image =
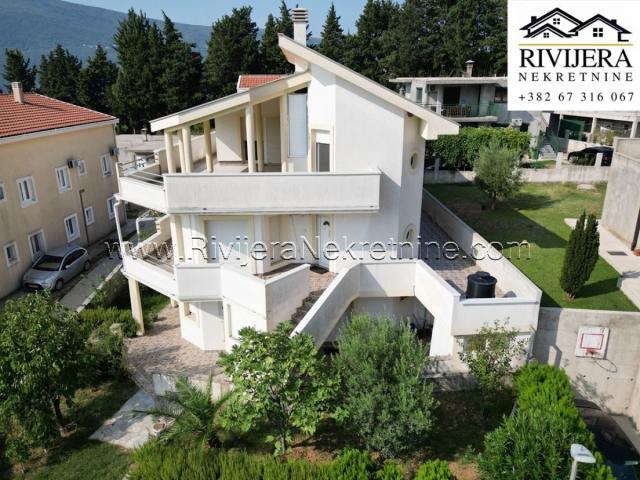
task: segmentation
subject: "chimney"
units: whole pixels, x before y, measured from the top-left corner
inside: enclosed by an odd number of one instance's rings
[[[537,19],[537,17],[535,16],[531,16],[531,22],[535,22]]]
[[[465,72],[463,76],[468,78],[471,77],[472,77],[473,71],[474,61],[472,60],[467,60],[469,61],[465,62]]]
[[[617,19],[610,19],[610,22],[613,24],[617,25]]]
[[[24,103],[24,95],[23,91],[22,84],[21,82],[12,82],[11,85],[14,98],[14,101],[18,103]]]
[[[306,46],[307,34],[307,28],[309,16],[308,10],[304,8],[299,8],[297,7],[290,10],[293,23],[294,31],[294,36],[293,40],[301,45]]]

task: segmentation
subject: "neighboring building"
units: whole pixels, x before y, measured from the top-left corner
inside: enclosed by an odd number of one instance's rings
[[[473,61],[466,62],[466,68],[463,75],[455,77],[400,77],[389,80],[397,86],[399,93],[412,101],[459,123],[463,126],[498,126],[505,127],[510,126],[532,133],[535,137],[539,133],[543,122],[540,118],[540,112],[527,112],[523,111],[511,112],[507,110],[507,77],[502,76],[486,77],[473,77]]]
[[[118,120],[111,116],[37,94],[23,92],[20,84],[14,83],[10,94],[0,94],[0,245],[3,249],[0,264],[0,298],[19,288],[23,274],[30,266],[34,258],[45,250],[70,244],[87,245],[105,236],[115,228],[114,194],[117,190],[115,169],[113,165],[115,142],[114,127]]]
[[[636,138],[640,135],[638,128],[640,120],[640,111],[595,111],[591,112],[585,111],[556,111],[551,114],[549,124],[551,132],[561,138],[578,140],[593,143],[604,143],[611,144],[613,137]]]
[[[123,272],[128,277],[134,316],[143,330],[139,282],[169,296],[178,304],[182,337],[203,350],[229,350],[238,340],[238,332],[246,325],[269,331],[282,321],[293,320],[297,331],[312,334],[318,345],[332,338],[339,323],[354,312],[384,313],[431,323],[431,355],[456,359],[457,339],[475,333],[488,319],[511,319],[511,326],[528,336],[537,324],[540,292],[523,275],[524,289],[512,273],[496,272],[506,297],[466,301],[455,287],[417,256],[421,230],[425,140],[458,133],[457,124],[356,73],[306,46],[307,11],[293,8],[294,40],[280,34],[279,45],[287,59],[296,66],[294,75],[268,77],[244,75],[239,79],[239,92],[150,122],[152,132],[164,131],[166,150],[155,152],[153,162],[119,174],[120,199],[166,214],[157,222],[157,233],[134,248],[124,245]],[[192,130],[204,132],[204,136],[192,137]]]

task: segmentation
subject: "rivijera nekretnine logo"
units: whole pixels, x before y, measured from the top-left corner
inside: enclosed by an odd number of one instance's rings
[[[640,110],[640,50],[635,44],[635,32],[640,30],[640,0],[611,0],[605,1],[579,0],[551,1],[509,0],[508,21],[508,101],[510,110],[550,110],[583,111],[603,110],[618,111]]]

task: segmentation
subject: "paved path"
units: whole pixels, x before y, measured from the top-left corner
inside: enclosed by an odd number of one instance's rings
[[[620,240],[600,225],[599,229],[600,237],[599,255],[617,271],[621,276],[618,286],[637,307],[640,308],[640,257],[634,255],[628,247]],[[577,219],[567,218],[565,223],[574,229]]]
[[[108,280],[119,271],[122,265],[122,261],[117,257],[111,258],[106,257],[102,259],[72,287],[68,293],[60,300],[62,304],[77,311],[83,310],[86,306],[94,297],[97,289],[103,282]]]

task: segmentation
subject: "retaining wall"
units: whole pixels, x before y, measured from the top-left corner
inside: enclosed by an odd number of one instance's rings
[[[541,169],[531,169],[533,168],[522,169],[524,182],[529,183],[599,183],[608,181],[610,169],[610,167],[576,166],[577,165],[564,165],[559,168]],[[425,171],[423,184],[467,183],[474,180],[475,176],[475,172],[471,171],[459,171],[442,170],[438,171]]]

